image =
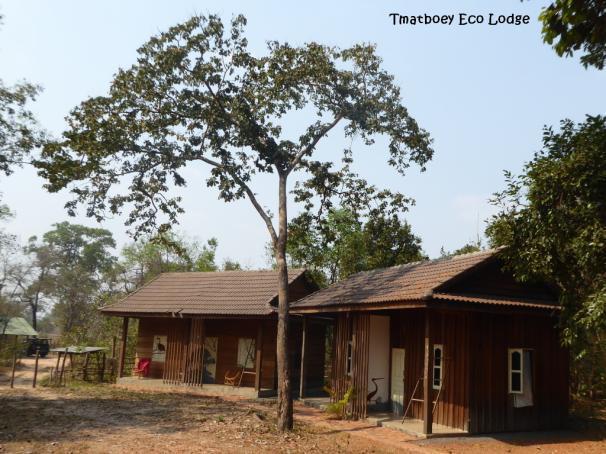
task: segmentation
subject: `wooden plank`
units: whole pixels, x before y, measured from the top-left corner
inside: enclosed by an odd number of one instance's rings
[[[432,397],[431,393],[432,389],[432,357],[433,359],[430,325],[430,315],[429,311],[425,311],[425,325],[424,348],[424,362],[423,375],[424,379],[423,388],[423,434],[432,434]]]
[[[14,380],[16,367],[17,359],[17,340],[18,336],[15,335],[14,337],[13,356],[12,367],[10,383],[10,388],[13,388],[14,384]]]
[[[32,387],[35,388],[36,388],[37,377],[38,371],[39,359],[40,353],[39,348],[36,348],[35,366],[34,371],[33,379],[32,383]]]
[[[256,350],[255,378],[255,390],[260,392],[262,380],[262,376],[263,368],[262,370],[263,356],[263,322],[259,321],[257,329],[257,335],[255,344]]]
[[[308,318],[303,316],[302,329],[302,333],[301,356],[300,377],[300,381],[299,398],[302,399],[305,397],[306,383],[307,374],[306,365],[306,352],[307,332]]]
[[[124,317],[123,320],[121,336],[120,353],[120,357],[118,367],[118,377],[124,377],[124,367],[126,351],[128,332],[129,317]]]

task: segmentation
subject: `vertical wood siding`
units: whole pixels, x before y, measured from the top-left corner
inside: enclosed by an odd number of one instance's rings
[[[553,429],[562,427],[566,422],[568,411],[568,351],[560,345],[558,333],[555,327],[556,319],[551,317],[528,315],[504,315],[476,313],[472,315],[472,323],[470,332],[472,345],[471,352],[470,382],[473,392],[470,396],[470,431],[478,433],[509,431]],[[533,406],[516,409],[513,404],[513,396],[508,393],[508,366],[507,353],[508,348],[525,348],[533,350]]]
[[[333,391],[333,401],[341,400],[349,388],[353,387],[350,409],[353,419],[365,418],[367,414],[367,406],[366,397],[368,393],[368,366],[370,323],[370,313],[352,313],[350,314],[339,314],[336,321],[333,345],[333,354],[331,370],[331,387]],[[351,339],[352,345],[352,355],[351,376],[347,375],[347,363],[348,343]]]
[[[468,320],[466,313],[430,312],[430,334],[432,347],[436,344],[443,344],[442,377],[442,388],[436,408],[433,414],[433,422],[439,424],[466,430],[468,426],[468,416],[467,405],[469,394],[468,378],[469,358]],[[405,348],[404,397],[404,407],[408,405],[418,380],[423,377],[424,337],[424,326],[425,314],[423,310],[393,311],[391,322],[391,348]],[[422,402],[413,402],[407,416],[418,419],[423,419]],[[415,397],[419,399],[423,398],[423,382],[421,379]],[[438,390],[431,389],[433,403],[438,396]]]
[[[276,344],[277,324],[275,319],[200,319],[140,318],[136,352],[137,358],[152,357],[153,337],[159,335],[167,335],[167,349],[164,363],[151,361],[150,378],[162,378],[166,383],[199,386],[203,368],[203,345],[205,336],[218,338],[218,351],[215,383],[223,384],[226,371],[237,368],[237,359],[238,337],[256,339],[259,325],[263,331],[262,342],[261,389],[277,389],[276,376]],[[308,324],[309,334],[307,359],[308,363],[308,387],[323,387],[325,340],[325,325],[312,322]],[[290,343],[291,365],[296,372],[299,366],[301,327],[298,319],[291,321],[291,338]],[[242,381],[242,386],[254,386],[255,376],[246,374]],[[295,372],[291,377],[298,383],[299,376]]]

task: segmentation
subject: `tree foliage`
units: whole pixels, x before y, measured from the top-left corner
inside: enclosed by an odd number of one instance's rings
[[[54,229],[44,234],[39,247],[47,249],[53,263],[50,274],[52,285],[46,290],[53,299],[53,316],[58,321],[61,332],[70,335],[72,341],[77,343],[86,336],[87,320],[94,318],[95,300],[103,288],[105,274],[112,271],[116,261],[111,251],[115,246],[115,242],[110,232],[100,228],[92,228],[66,222],[54,224]]]
[[[421,240],[413,234],[410,225],[396,215],[386,216],[379,213],[368,213],[365,217],[345,208],[331,208],[322,217],[320,222],[316,222],[308,213],[301,214],[292,220],[289,225],[290,234],[287,250],[292,266],[308,268],[313,274],[317,283],[322,286],[334,283],[355,273],[372,269],[393,266],[425,259],[421,246]]]
[[[220,198],[229,201],[247,196],[257,201],[247,184],[259,172],[287,174],[294,169],[305,169],[328,184],[327,170],[333,165],[308,159],[320,139],[341,121],[345,123],[345,135],[372,142],[374,134],[389,134],[390,164],[402,172],[409,166],[409,159],[424,166],[432,154],[427,133],[420,129],[400,102],[400,92],[390,75],[380,69],[381,61],[370,44],[343,50],[311,43],[299,48],[275,42],[268,42],[268,56],[255,57],[248,52],[243,30],[245,20],[241,15],[233,19],[231,29],[226,31],[218,16],[196,17],[151,39],[140,48],[137,64],[115,75],[108,95],[90,98],[73,110],[68,118],[69,126],[62,141],[48,144],[38,165],[50,191],[59,191],[74,182],[82,182],[71,189],[76,198],[67,206],[72,212],[80,202],[86,205],[88,214],[102,220],[108,212],[117,213],[127,204],[133,204],[128,223],[136,225],[138,232],[151,232],[161,212],[173,223],[181,210],[178,197],[165,197],[170,184],[182,186],[187,183],[180,171],[189,163],[205,163],[213,169],[205,184],[218,189]],[[318,118],[294,141],[283,137],[280,121],[292,110],[301,110],[308,106]],[[129,176],[129,190],[111,193],[119,179]],[[263,219],[271,222],[266,212]]]
[[[470,241],[459,248],[452,251],[447,251],[443,246],[439,252],[441,257],[451,257],[470,253],[479,252],[483,249],[482,242],[480,238],[473,241]]]
[[[487,231],[493,245],[509,246],[503,253],[515,275],[522,280],[540,279],[551,283],[559,289],[563,308],[562,321],[568,342],[585,341],[587,333],[606,330],[606,116],[588,116],[585,122],[577,124],[569,120],[562,121],[560,130],[544,129],[543,147],[525,167],[519,177],[506,172],[507,186],[505,190],[495,195],[493,202],[502,209],[493,217]]]
[[[602,70],[606,63],[606,0],[556,0],[541,11],[540,18],[543,25],[542,32],[544,41],[553,46],[559,56],[572,56],[574,52],[581,50],[585,53],[579,58],[585,67],[592,66]]]
[[[35,100],[41,90],[39,86],[26,82],[20,82],[12,86],[8,86],[0,78],[0,173],[11,175],[15,166],[20,166],[32,151],[43,144],[44,134],[37,123],[33,114],[29,108],[29,104]],[[0,24],[3,19],[0,14]]]
[[[127,290],[132,290],[131,286],[138,287],[164,272],[193,271],[214,271],[218,270],[215,260],[218,243],[216,239],[212,238],[202,245],[196,241],[189,241],[182,236],[169,232],[157,237],[143,238],[123,248],[122,253],[123,259],[119,264],[127,275]]]

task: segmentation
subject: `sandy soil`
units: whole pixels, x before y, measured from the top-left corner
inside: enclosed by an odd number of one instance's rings
[[[34,373],[35,358],[21,358],[16,366],[14,386],[17,387],[31,387]],[[56,358],[49,356],[45,358],[39,358],[37,383],[40,383],[49,373],[50,369],[56,365]],[[10,382],[10,376],[13,369],[9,367],[0,367],[0,386],[7,386]]]
[[[40,453],[118,453],[263,452],[312,453],[317,452],[388,453],[392,452],[489,454],[494,453],[606,453],[606,422],[602,420],[575,419],[575,430],[508,434],[474,437],[422,440],[395,430],[373,426],[364,421],[336,421],[328,419],[324,412],[295,404],[296,430],[285,436],[275,431],[275,409],[271,402],[246,401],[241,398],[222,398],[188,394],[130,390],[110,385],[83,385],[66,388],[31,388],[33,360],[25,359],[18,370],[14,389],[9,388],[5,369],[0,372],[0,452]],[[42,360],[39,367],[42,373],[54,365],[54,359]]]
[[[245,402],[182,394],[136,392],[104,385],[69,389],[0,389],[0,452],[45,453],[132,453],[245,452],[341,452],[368,453],[396,452],[388,447],[375,446],[373,442],[342,431],[298,421],[294,432],[287,435],[278,434],[275,430],[274,409],[269,407],[250,407]]]

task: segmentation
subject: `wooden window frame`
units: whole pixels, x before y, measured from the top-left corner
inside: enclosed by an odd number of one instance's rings
[[[433,344],[433,352],[432,361],[433,365],[432,370],[432,389],[437,390],[441,389],[443,383],[444,361],[444,348],[443,344]],[[435,353],[438,348],[440,351],[440,364],[436,366],[435,359]],[[435,374],[437,368],[439,371],[439,385],[435,385]]]
[[[352,376],[353,366],[353,340],[349,340],[347,344],[346,359],[346,375],[348,376]]]
[[[520,348],[508,348],[508,394],[524,394],[524,352],[528,349]],[[520,379],[519,382],[520,383],[519,390],[512,390],[512,376],[514,373],[519,374]],[[520,356],[520,362],[519,369],[512,369],[512,357],[513,353],[518,353]]]

